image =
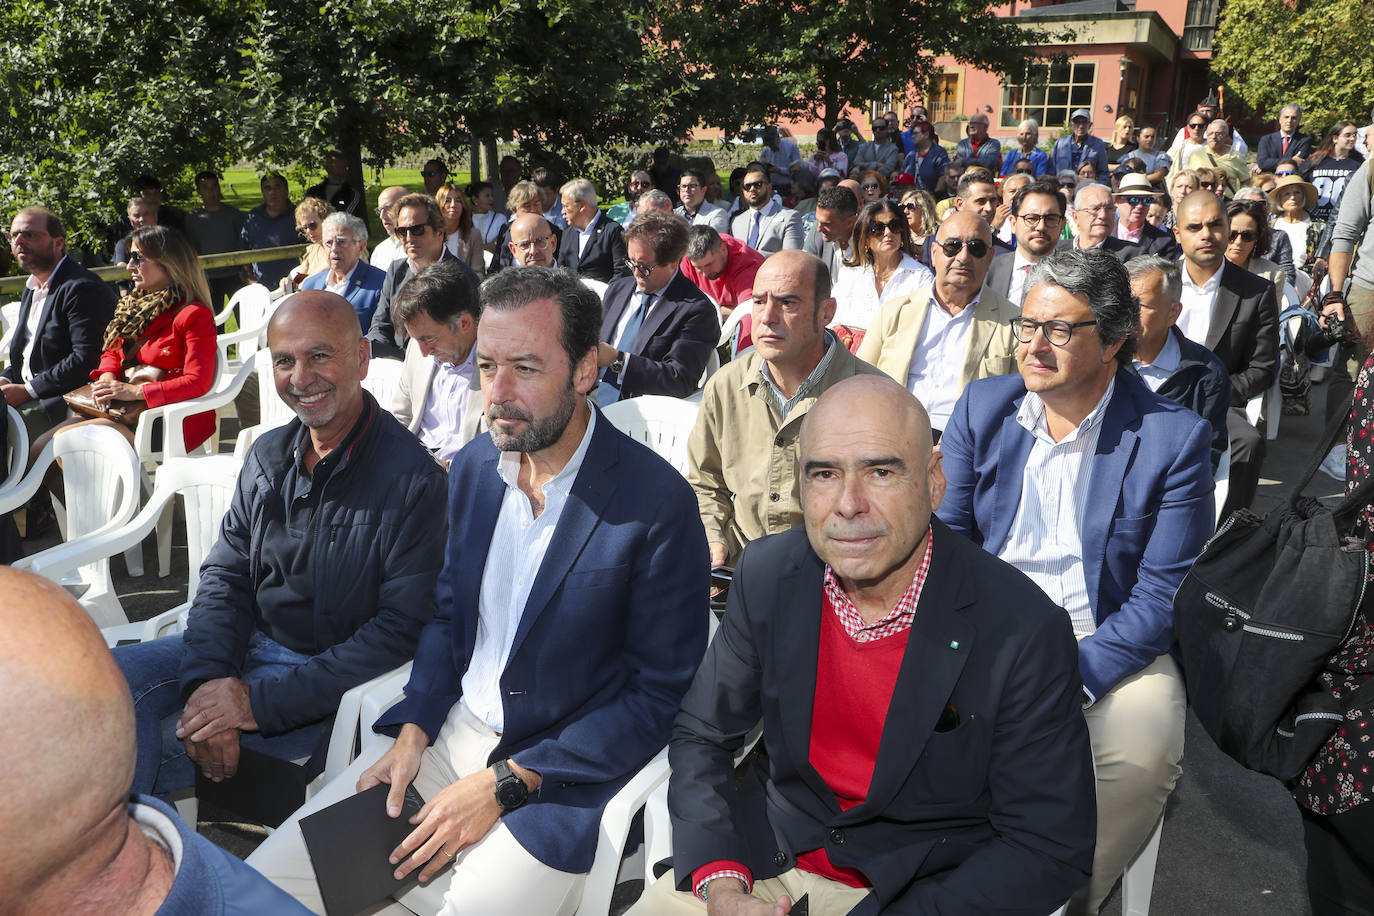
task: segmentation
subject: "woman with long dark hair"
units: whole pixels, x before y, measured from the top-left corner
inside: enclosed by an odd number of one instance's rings
[[[856,351],[883,301],[913,292],[917,288],[932,281],[934,275],[917,260],[912,244],[907,215],[894,201],[881,199],[864,205],[855,224],[851,252],[834,283],[833,292],[837,307],[831,326],[851,351]]]

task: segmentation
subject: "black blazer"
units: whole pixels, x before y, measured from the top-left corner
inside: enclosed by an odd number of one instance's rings
[[[1137,250],[1129,255],[1133,257],[1139,255],[1158,255],[1170,260],[1177,259],[1183,253],[1172,232],[1155,227],[1147,222],[1142,226],[1141,241],[1134,246]]]
[[[509,232],[514,216],[501,226],[496,241],[496,248],[492,262],[487,268],[487,276],[506,268],[517,265],[509,246]],[[561,249],[563,230],[555,224],[546,220],[550,229],[554,236],[555,252],[555,266],[558,266],[557,258]]]
[[[1278,311],[1275,288],[1271,282],[1225,261],[1222,276],[1214,302],[1206,346],[1216,354],[1230,376],[1232,406],[1243,407],[1252,398],[1266,391],[1273,384],[1278,368]]]
[[[372,345],[371,351],[374,358],[387,358],[403,360],[405,347],[409,338],[403,327],[395,327],[391,315],[392,301],[410,278],[410,265],[408,257],[401,257],[393,261],[386,271],[377,307],[373,314],[367,337]],[[452,260],[462,268],[475,294],[479,284],[477,277],[468,265],[454,255],[447,247],[441,251],[440,260]]]
[[[631,271],[623,265],[628,256],[622,228],[617,222],[608,218],[603,210],[592,230],[592,236],[585,251],[579,256],[581,233],[571,228],[562,233],[557,254],[557,266],[572,270],[582,277],[608,283],[615,279],[628,276]]]
[[[1076,644],[1068,618],[1020,573],[931,517],[934,542],[931,563],[894,691],[866,801],[842,813],[832,791],[808,761],[822,613],[823,566],[801,526],[747,544],[734,576],[727,611],[678,713],[669,750],[674,867],[679,889],[688,890],[693,870],[717,859],[741,862],[760,880],[794,868],[798,854],[822,847],[835,865],[860,869],[874,886],[851,914],[990,913],[1044,916],[1080,888],[1091,869],[1095,836],[1095,781],[1085,721]],[[731,758],[760,718],[766,758],[737,785]]]
[[[66,407],[61,395],[91,383],[90,373],[96,368],[103,349],[103,336],[115,310],[116,296],[113,289],[69,256],[60,263],[49,280],[49,290],[39,322],[36,343],[32,354],[33,388],[50,419],[57,423],[66,415]],[[1,375],[9,382],[21,384],[25,349],[29,339],[27,328],[33,292],[26,288],[22,294],[16,329],[11,343],[8,366]]]
[[[673,277],[640,329],[632,346],[620,348],[630,354],[626,361],[621,388],[623,399],[651,393],[682,398],[696,391],[711,353],[719,341],[720,325],[716,310],[707,297],[679,271]],[[634,277],[625,277],[612,282],[606,291],[601,339],[613,345],[617,326],[627,307],[638,300]]]
[[[1273,172],[1281,158],[1297,156],[1307,158],[1312,151],[1313,135],[1300,132],[1296,134],[1290,144],[1286,155],[1282,153],[1282,134],[1280,130],[1260,137],[1257,148],[1256,162],[1262,172]]]
[[[1114,255],[1119,261],[1124,262],[1141,253],[1140,247],[1125,241],[1113,235],[1108,235],[1099,247],[1103,250]],[[1055,250],[1064,250],[1075,247],[1075,239],[1063,239],[1058,242]]]

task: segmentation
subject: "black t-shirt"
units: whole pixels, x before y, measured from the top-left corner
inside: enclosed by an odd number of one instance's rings
[[[1358,168],[1361,162],[1352,156],[1340,159],[1326,157],[1307,171],[1306,178],[1318,191],[1318,199],[1316,205],[1309,210],[1313,223],[1324,222],[1334,218],[1346,185],[1350,177]]]
[[[1109,143],[1106,146],[1106,151],[1109,164],[1115,164],[1119,162],[1122,157],[1137,149],[1138,145],[1136,142],[1128,140],[1125,144],[1119,147],[1114,146]]]

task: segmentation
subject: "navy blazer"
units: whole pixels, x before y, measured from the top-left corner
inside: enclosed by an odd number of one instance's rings
[[[1067,617],[1016,570],[934,520],[931,562],[894,687],[867,796],[859,805],[842,812],[832,791],[809,761],[821,626],[823,566],[801,526],[748,543],[737,566],[725,616],[678,715],[670,751],[674,869],[679,888],[688,891],[693,870],[718,859],[741,862],[761,880],[795,867],[797,854],[823,848],[834,865],[862,870],[873,888],[850,915],[991,913],[1042,916],[1063,902],[1087,879],[1095,841],[1095,784],[1077,666],[1077,651]],[[752,778],[736,780],[732,757],[760,718],[767,761]],[[947,706],[955,707],[962,723],[946,724]]]
[[[1282,131],[1276,131],[1261,137],[1257,146],[1256,163],[1262,172],[1273,172],[1281,158],[1299,156],[1305,159],[1312,153],[1313,135],[1299,131],[1291,140],[1286,155],[1282,151]]]
[[[581,232],[570,227],[562,233],[557,254],[557,266],[568,268],[582,277],[607,283],[631,274],[625,263],[628,256],[622,227],[613,220],[609,219],[603,211],[592,228],[592,238],[588,241],[586,251],[579,254]]]
[[[366,334],[370,330],[372,319],[380,301],[382,288],[388,273],[360,259],[349,278],[347,288],[343,294],[358,314],[362,333]],[[330,269],[326,268],[303,281],[300,289],[321,290],[326,288]]]
[[[112,287],[68,256],[58,265],[49,279],[49,289],[39,321],[32,368],[34,375],[31,385],[50,419],[57,423],[66,415],[67,407],[61,396],[91,382],[90,373],[96,368],[103,350],[103,336],[116,307],[116,296]],[[25,347],[28,341],[27,323],[34,291],[25,288],[10,349],[8,365],[0,375],[9,382],[22,385]]]
[[[588,872],[594,859],[602,808],[630,777],[666,745],[675,713],[706,647],[710,559],[694,493],[681,475],[653,452],[621,433],[598,412],[593,436],[522,614],[501,680],[505,729],[488,762],[508,758],[541,774],[542,784],[525,805],[502,818],[524,848],[546,865],[571,873]],[[449,503],[450,534],[437,590],[437,612],[422,632],[405,698],[386,712],[373,728],[393,733],[404,723],[418,724],[433,741],[461,694],[461,681],[477,639],[480,592],[488,551],[506,489],[496,472],[500,453],[484,434],[461,449],[450,467]]]
[[[651,394],[682,398],[696,391],[711,353],[719,342],[720,324],[715,305],[679,270],[672,278],[640,329],[632,346],[620,347],[631,355],[626,361],[621,385],[622,399]],[[601,339],[614,346],[617,326],[627,307],[638,301],[635,278],[626,277],[610,283],[604,298],[604,314]]]
[[[1213,483],[1210,467],[1211,425],[1194,412],[1155,394],[1129,369],[1120,369],[1103,419],[1090,477],[1082,535],[1085,585],[1098,629],[1079,643],[1080,669],[1086,689],[1097,699],[1172,647],[1173,595],[1214,528]],[[938,517],[997,556],[1007,543],[1021,497],[1023,470],[1035,440],[1015,418],[1027,391],[1019,373],[970,382],[959,400],[939,443],[948,487]]]

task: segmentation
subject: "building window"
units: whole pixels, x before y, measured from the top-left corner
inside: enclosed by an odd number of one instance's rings
[[[928,116],[932,122],[952,121],[961,111],[962,100],[961,95],[961,71],[948,71],[934,75],[929,99]]]
[[[1004,84],[1000,120],[1000,127],[1013,128],[1026,119],[1033,119],[1043,128],[1055,130],[1068,124],[1070,112],[1078,108],[1085,108],[1091,111],[1096,77],[1096,64],[1091,62],[1060,62],[1052,64],[1036,63],[1028,64],[1021,82]]]
[[[1218,4],[1216,0],[1189,0],[1186,10],[1185,26],[1183,36],[1183,46],[1186,50],[1197,51],[1208,51],[1212,50]]]

